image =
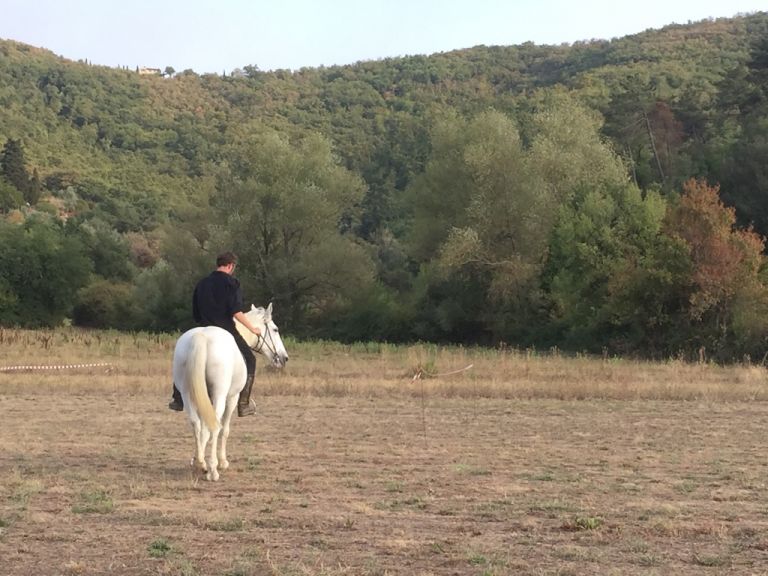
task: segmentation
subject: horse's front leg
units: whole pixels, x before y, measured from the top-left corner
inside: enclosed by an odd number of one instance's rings
[[[231,418],[237,404],[237,396],[227,399],[227,401],[222,419],[222,430],[220,438],[219,457],[219,466],[222,470],[226,470],[229,466],[229,462],[227,458],[227,442],[230,431]]]

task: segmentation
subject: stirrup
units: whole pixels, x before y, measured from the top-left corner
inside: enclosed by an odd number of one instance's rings
[[[174,399],[168,404],[168,408],[171,410],[180,412],[183,411],[183,405],[179,402]]]
[[[237,408],[239,417],[249,416],[250,415],[254,415],[257,411],[255,403],[252,399],[246,404],[238,403]]]

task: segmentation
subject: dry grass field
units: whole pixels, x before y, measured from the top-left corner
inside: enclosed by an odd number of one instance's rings
[[[0,366],[110,363],[109,367],[0,371],[0,573],[4,575],[400,575],[768,574],[768,374],[763,367],[648,363],[504,350],[286,342],[292,359],[285,371],[260,370],[255,387],[259,416],[234,420],[229,450],[232,465],[217,483],[208,483],[188,468],[194,442],[184,415],[167,410],[173,338],[64,329],[56,332],[0,330]]]

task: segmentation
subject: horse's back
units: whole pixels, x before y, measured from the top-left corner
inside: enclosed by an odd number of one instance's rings
[[[228,352],[231,352],[232,346],[237,347],[233,337],[230,333],[223,329],[215,326],[210,326],[206,327],[195,327],[183,333],[177,341],[174,353],[174,364],[178,361],[183,363],[187,360],[191,347],[195,335],[201,334],[206,338],[208,349],[212,357],[226,356]]]
[[[213,326],[192,328],[181,335],[176,344],[174,352],[173,367],[174,382],[181,391],[187,384],[184,377],[186,365],[192,360],[190,356],[192,352],[195,338],[202,335],[206,342],[206,353],[205,364],[206,380],[217,388],[222,387],[225,391],[229,389],[232,383],[233,374],[238,372],[242,356],[232,335],[224,329]]]
[[[176,344],[176,349],[185,344],[183,343],[190,341],[194,334],[203,333],[209,341],[212,341],[223,338],[227,336],[231,337],[231,334],[225,330],[216,326],[209,326],[205,327],[195,327],[188,330],[179,337]]]

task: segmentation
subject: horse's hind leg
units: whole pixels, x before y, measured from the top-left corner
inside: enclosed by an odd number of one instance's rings
[[[222,470],[226,470],[229,466],[229,462],[227,458],[227,442],[230,431],[231,418],[237,403],[237,397],[227,399],[227,401],[222,419],[222,428],[219,443],[219,466]]]
[[[208,470],[205,460],[205,450],[208,440],[209,432],[199,420],[191,423],[196,445],[196,451],[191,463],[192,467],[205,472]]]
[[[211,441],[211,445],[210,456],[208,464],[208,471],[205,478],[210,481],[219,481],[217,450],[217,441],[219,436],[220,428],[218,428],[210,433]],[[206,433],[209,431],[204,427]]]

